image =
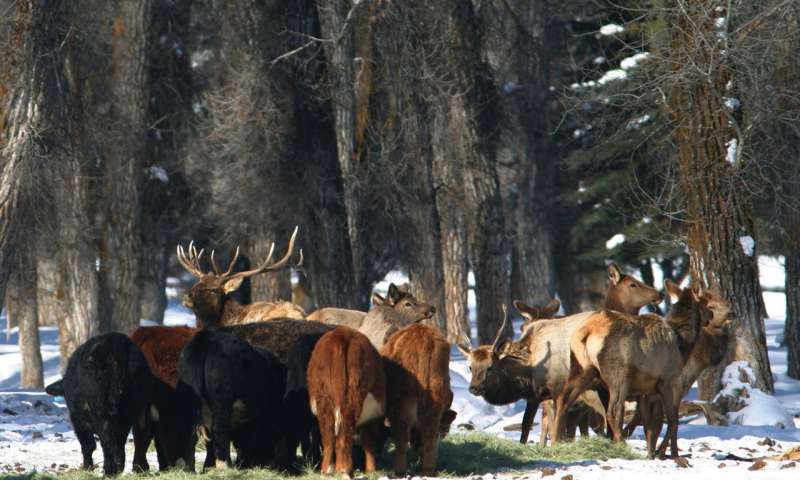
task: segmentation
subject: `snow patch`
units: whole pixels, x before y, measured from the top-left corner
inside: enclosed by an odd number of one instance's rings
[[[726,159],[731,165],[735,165],[737,160],[738,148],[738,141],[734,138],[726,143],[727,151]]]
[[[618,246],[625,242],[626,238],[624,234],[618,233],[613,236],[606,242],[606,246],[607,250],[612,250]]]
[[[755,240],[751,236],[747,235],[748,236],[743,236],[739,237],[739,241],[741,245],[743,252],[749,257],[753,257],[755,248]]]
[[[647,114],[632,120],[627,124],[626,129],[630,130],[631,129],[637,130],[647,123],[651,120],[651,116],[648,114]]]
[[[597,84],[602,85],[612,81],[624,79],[627,77],[626,71],[622,69],[613,69],[615,70],[610,70],[605,73],[601,78],[597,80]]]
[[[192,53],[191,58],[191,67],[195,69],[203,66],[207,62],[211,60],[214,56],[213,50],[208,49],[200,52],[196,52]]]
[[[166,170],[162,167],[156,165],[152,165],[154,166],[149,167],[148,171],[150,178],[156,179],[165,184],[169,183],[169,178]]]
[[[758,426],[763,425],[776,426],[783,429],[795,429],[793,417],[786,410],[778,399],[753,386],[755,375],[747,361],[735,361],[728,365],[723,373],[721,381],[723,388],[715,398],[713,402],[741,406],[737,411],[728,411],[729,424]]]
[[[621,61],[620,65],[622,69],[627,70],[631,69],[635,67],[642,61],[648,58],[650,55],[647,51],[642,53],[638,53],[630,57],[625,58]]]
[[[740,107],[741,103],[738,98],[728,97],[723,97],[723,100],[726,107],[731,110],[736,110]]]
[[[620,33],[624,31],[624,27],[620,25],[611,23],[613,24],[607,24],[602,26],[599,31],[601,35],[608,36]]]

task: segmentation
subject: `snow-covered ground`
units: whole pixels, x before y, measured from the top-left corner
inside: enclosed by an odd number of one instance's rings
[[[794,478],[799,474],[791,461],[768,460],[762,469],[750,471],[753,462],[740,460],[764,457],[773,457],[793,447],[800,447],[800,429],[758,425],[708,426],[703,419],[695,419],[679,427],[679,445],[681,454],[687,456],[689,465],[686,469],[673,461],[619,460],[578,462],[561,466],[552,478],[560,478],[571,474],[575,479],[616,478],[640,480],[644,478],[706,479],[723,474],[731,480],[749,478]],[[7,340],[4,331],[0,336],[0,472],[61,471],[79,466],[81,461],[79,445],[70,426],[65,405],[40,391],[18,389],[20,361],[16,332]],[[519,431],[504,431],[505,426],[521,423],[524,406],[523,402],[501,407],[491,406],[467,392],[470,376],[466,361],[454,347],[451,353],[451,384],[454,394],[453,409],[459,413],[454,425],[471,424],[474,428],[514,440],[518,439]],[[786,376],[786,352],[779,345],[785,311],[783,294],[772,291],[764,295],[770,317],[766,323],[770,359],[775,380],[777,405],[790,417],[800,416],[800,382]],[[41,333],[46,382],[59,378],[59,358],[57,334],[54,328],[43,328]],[[782,259],[761,258],[762,284],[769,289],[780,288],[783,283]],[[191,324],[194,320],[193,315],[171,299],[167,317],[167,324]],[[552,461],[525,471],[498,471],[494,476],[509,478],[541,478],[543,466],[552,467]],[[645,451],[641,427],[628,442],[637,450]],[[530,439],[538,439],[539,414]],[[132,443],[128,444],[128,472],[132,455]],[[94,460],[99,463],[103,458],[98,446]],[[151,467],[157,465],[155,455],[151,453]],[[759,423],[757,415],[750,423]],[[400,282],[401,277],[391,279]]]

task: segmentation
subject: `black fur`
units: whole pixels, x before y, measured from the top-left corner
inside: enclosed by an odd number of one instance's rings
[[[94,435],[99,437],[103,453],[105,475],[116,475],[125,468],[125,443],[134,422],[147,422],[147,412],[153,378],[142,353],[127,336],[115,332],[96,336],[79,347],[71,356],[61,384],[56,383],[48,386],[48,392],[63,392],[75,433],[80,443],[83,456],[83,469],[93,468],[92,454],[96,447]],[[146,465],[133,465],[138,469],[147,469]]]
[[[206,467],[210,467],[216,459],[230,464],[230,442],[237,448],[237,466],[245,467],[258,466],[268,466],[274,457],[276,443],[281,436],[282,404],[285,387],[286,369],[274,355],[263,349],[253,347],[229,333],[212,330],[200,331],[183,349],[179,364],[180,381],[191,389],[198,399],[192,406],[199,422],[205,409],[210,413],[210,418],[201,418],[208,431],[211,441],[207,446]],[[235,404],[244,405],[244,411],[235,409]]]
[[[302,451],[305,459],[312,464],[319,464],[321,443],[318,422],[310,410],[307,380],[307,371],[309,360],[315,345],[323,334],[319,333],[301,336],[295,343],[288,356],[287,365],[287,384],[284,399],[284,412],[287,423],[285,430],[287,434],[288,450],[293,457],[298,445],[302,445]]]

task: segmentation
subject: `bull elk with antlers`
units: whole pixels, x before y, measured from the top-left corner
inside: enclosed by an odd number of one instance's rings
[[[241,305],[232,298],[230,294],[238,289],[246,278],[266,272],[279,270],[290,265],[290,260],[294,250],[298,227],[296,227],[290,239],[286,253],[279,261],[273,261],[274,241],[265,260],[254,269],[233,273],[233,268],[239,255],[238,247],[226,271],[221,273],[214,258],[215,252],[211,251],[210,262],[213,272],[205,272],[201,266],[201,261],[204,250],[197,251],[192,241],[186,250],[181,246],[177,246],[177,257],[181,265],[198,280],[182,298],[182,303],[196,314],[198,328],[230,326],[258,322],[278,318],[305,319],[305,313],[301,308],[289,302],[257,302],[247,305]],[[303,255],[301,248],[297,265],[302,265]]]

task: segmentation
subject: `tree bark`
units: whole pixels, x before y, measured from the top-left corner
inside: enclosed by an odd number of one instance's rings
[[[115,3],[111,28],[111,83],[113,131],[107,145],[104,186],[107,207],[102,244],[102,280],[108,295],[108,313],[112,330],[130,333],[139,326],[141,315],[140,292],[141,242],[141,191],[143,183],[143,169],[147,152],[147,135],[145,121],[147,116],[149,95],[147,63],[148,27],[150,20],[150,0]]]
[[[793,229],[788,232],[794,232],[794,236],[786,240],[785,255],[785,283],[786,305],[786,323],[784,335],[787,351],[788,375],[793,378],[800,379],[800,331],[798,327],[800,323],[800,240],[800,218],[795,218]]]
[[[20,388],[43,388],[43,370],[38,325],[36,262],[27,248],[23,248],[18,251],[16,268],[9,284],[7,293],[8,302],[13,306],[8,314],[13,315],[19,334],[18,341],[22,360],[22,367],[20,377]]]
[[[724,53],[725,43],[716,41],[718,33],[712,15],[706,15],[715,8],[709,0],[690,4],[682,1],[683,7],[672,27],[671,63],[676,70],[691,64],[708,74],[683,80],[675,84],[669,93],[668,111],[676,125],[676,139],[678,147],[679,181],[685,200],[688,224],[687,233],[693,282],[707,286],[716,285],[728,300],[735,316],[734,330],[726,359],[719,368],[709,371],[699,379],[699,397],[709,401],[720,388],[719,379],[723,367],[733,360],[747,360],[755,374],[757,387],[767,392],[773,392],[773,382],[767,353],[764,320],[766,316],[758,274],[758,246],[748,189],[739,184],[741,178],[737,175],[738,157],[731,164],[726,158],[730,142],[743,143],[732,126],[736,120],[723,103],[723,98],[728,92],[732,76]]]
[[[291,290],[290,271],[288,270],[269,272],[251,277],[251,297],[253,302],[260,301],[291,301]],[[270,244],[273,240],[275,244],[274,258],[280,258],[285,250],[288,240],[288,235],[284,238],[280,238],[276,235],[269,235],[271,236],[259,238],[252,242],[251,253],[251,261],[253,265],[257,265],[264,261],[269,251]],[[297,258],[297,251],[292,261]]]
[[[42,245],[38,249],[36,257],[38,318],[40,325],[57,326],[63,323],[67,307],[64,303],[65,293],[61,268],[62,256],[60,252],[49,249]]]

